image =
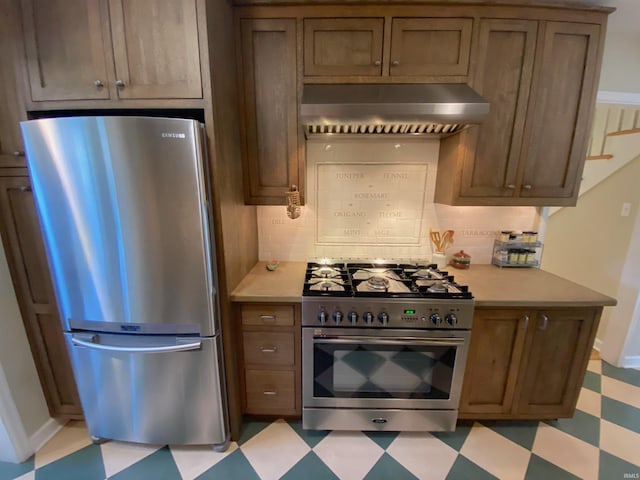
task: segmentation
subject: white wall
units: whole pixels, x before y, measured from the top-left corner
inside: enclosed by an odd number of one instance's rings
[[[609,16],[599,89],[603,91],[628,92],[640,93],[640,53],[638,49],[640,44],[640,0],[603,0],[602,3],[618,9]]]
[[[20,422],[27,436],[32,438],[50,419],[49,413],[39,381],[27,339],[8,268],[2,243],[0,241],[0,310],[1,314],[0,357],[0,367],[3,371],[9,391],[0,396],[0,403],[9,396],[14,403],[18,413]],[[16,419],[1,419],[6,426],[9,420]],[[11,410],[0,410],[6,412]]]

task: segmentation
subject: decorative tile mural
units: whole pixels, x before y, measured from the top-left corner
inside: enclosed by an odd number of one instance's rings
[[[284,207],[258,207],[260,260],[304,261],[323,258],[340,259],[378,259],[416,261],[430,260],[432,253],[428,230],[454,230],[454,244],[447,249],[449,255],[461,249],[472,255],[472,263],[490,263],[494,236],[499,230],[542,230],[543,224],[535,207],[453,207],[433,203],[439,146],[438,139],[332,139],[328,138],[307,140],[306,204],[301,210],[301,216],[294,220],[288,218]]]

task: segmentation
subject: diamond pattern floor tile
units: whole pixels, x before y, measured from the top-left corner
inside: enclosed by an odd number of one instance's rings
[[[525,477],[528,480],[579,480],[579,477],[577,477],[555,465],[534,454],[532,454]]]
[[[481,424],[486,427],[491,429],[528,450],[532,448],[539,422],[535,421],[482,421]]]
[[[100,445],[100,446],[106,477],[112,476],[136,463],[161,448],[161,446],[153,446],[122,442],[110,441]]]
[[[301,479],[308,480],[338,480],[338,478],[324,462],[312,451],[311,451],[299,462],[290,469],[282,478],[282,480],[297,480]]]
[[[136,480],[144,478],[152,478],[155,480],[181,480],[181,476],[173,458],[168,448],[164,447],[147,456],[130,467],[109,478],[109,480]]]
[[[585,377],[583,383],[583,387],[587,388],[595,392],[600,393],[601,391],[601,376],[590,371],[585,372]]]
[[[636,465],[627,462],[604,451],[600,451],[599,478],[603,480],[606,479],[626,479],[624,478],[635,479],[640,478],[640,467]]]
[[[236,443],[232,442],[229,447],[225,452],[217,452],[213,450],[211,446],[171,446],[171,453],[183,480],[190,480],[194,479],[233,453],[238,448]]]
[[[603,375],[601,384],[602,394],[603,395],[634,407],[640,409],[640,387],[635,386]]]
[[[394,458],[420,480],[444,480],[458,456],[458,452],[445,443],[429,433],[401,433],[387,449],[387,453]]]
[[[602,418],[623,427],[640,434],[640,410],[625,403],[603,396],[602,399]]]
[[[596,480],[598,473],[598,465],[599,449],[588,443],[545,423],[540,424],[532,450],[532,453],[561,468],[585,480]]]
[[[577,405],[577,409],[590,414],[597,417],[601,417],[601,394],[593,391],[587,388],[582,388],[578,400]]]
[[[233,480],[237,479],[246,480],[260,480],[260,478],[240,449],[236,450],[199,476],[197,480]]]
[[[611,377],[626,383],[640,387],[640,370],[630,369],[618,368],[607,363],[608,362],[601,362],[602,367],[602,373],[607,376]]]
[[[385,452],[382,456],[365,477],[365,480],[388,480],[392,478],[407,480],[412,480],[417,478],[393,458],[386,453]]]
[[[47,464],[43,467],[36,469],[36,480],[94,480],[103,479],[106,477],[100,449],[98,445],[90,445],[71,454]]]
[[[305,456],[311,449],[284,420],[278,420],[264,429],[240,447],[244,455],[255,470],[262,479],[278,479]]]
[[[599,447],[600,435],[600,418],[594,416],[584,412],[577,410],[572,418],[568,419],[565,418],[547,422],[546,423],[564,432],[591,444],[596,447]]]
[[[361,432],[334,432],[325,437],[313,450],[320,459],[340,478],[358,480],[364,478],[384,453],[383,449]]]
[[[83,422],[70,422],[27,462],[19,465],[0,463],[0,480],[120,480],[152,478],[162,480],[195,479],[208,480],[231,479],[264,480],[280,478],[287,480],[385,479],[460,480],[508,479],[545,480],[640,478],[640,371],[617,368],[599,361],[590,361],[574,418],[543,422],[461,421],[454,432],[413,433],[304,431],[299,420],[273,422],[249,420],[244,423],[240,440],[223,453],[214,452],[210,447],[170,446],[149,446],[119,442],[92,445]]]
[[[477,422],[469,434],[460,452],[465,457],[498,478],[523,479],[529,462],[531,451],[517,444]]]
[[[446,478],[446,480],[497,480],[496,477],[491,474],[463,456],[459,455],[453,465],[449,473]]]
[[[640,434],[639,434],[628,429],[602,419],[600,428],[601,432],[600,449],[636,465],[640,467]]]

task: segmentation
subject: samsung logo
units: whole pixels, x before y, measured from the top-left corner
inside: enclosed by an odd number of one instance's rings
[[[186,134],[182,133],[163,133],[161,134],[162,138],[186,138]]]

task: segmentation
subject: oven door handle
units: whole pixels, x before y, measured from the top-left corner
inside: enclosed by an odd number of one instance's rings
[[[459,346],[465,343],[465,338],[436,338],[432,337],[424,338],[409,337],[399,338],[397,337],[392,339],[367,336],[355,336],[331,337],[314,337],[314,342],[332,344],[342,344],[358,342],[362,344],[383,345],[418,345],[441,346]]]

